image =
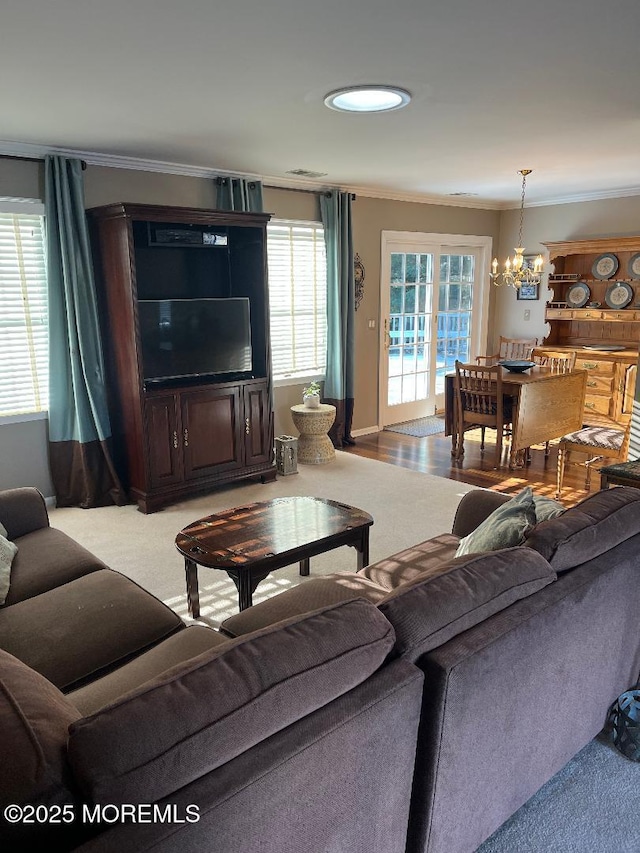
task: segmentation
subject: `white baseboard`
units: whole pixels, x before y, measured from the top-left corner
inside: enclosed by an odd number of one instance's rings
[[[375,426],[367,427],[356,430],[351,430],[351,436],[355,437],[372,434],[379,432],[382,428],[377,425]]]

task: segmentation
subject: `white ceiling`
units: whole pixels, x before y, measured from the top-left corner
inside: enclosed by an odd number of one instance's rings
[[[527,183],[527,204],[640,194],[640,6],[637,0],[327,0],[311,4],[302,0],[86,0],[3,0],[0,23],[0,151],[19,153],[33,145],[138,158],[262,176],[269,184],[290,182],[289,170],[301,168],[326,173],[316,184],[347,187],[371,195],[452,199],[454,193],[473,193],[464,202],[498,207],[519,205],[521,167],[534,170]],[[394,84],[408,89],[414,97],[407,109],[385,114],[345,115],[325,108],[323,98],[328,91],[355,83]]]

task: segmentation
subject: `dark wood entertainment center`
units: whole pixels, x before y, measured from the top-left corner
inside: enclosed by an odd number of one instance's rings
[[[234,480],[251,477],[274,479],[272,391],[266,249],[266,230],[269,214],[248,213],[119,203],[89,210],[108,376],[115,462],[122,481],[142,512],[150,513],[169,503]],[[198,370],[197,359],[202,353],[208,359],[206,335],[202,335],[203,317],[198,318],[198,308],[222,299],[249,304],[251,369]],[[172,364],[171,315],[180,303],[190,308],[202,342],[182,330],[182,338],[194,367],[191,373],[176,369],[164,377],[160,368],[150,366],[152,359]],[[143,303],[150,303],[166,319],[153,352],[145,337],[148,320],[141,321]],[[217,332],[218,350],[225,348],[220,342],[227,329]]]

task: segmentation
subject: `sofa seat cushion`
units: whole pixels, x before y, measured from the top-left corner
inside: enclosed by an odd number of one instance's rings
[[[388,595],[378,606],[381,611],[396,629],[396,649],[412,661],[519,600],[536,592],[556,579],[556,574],[545,559],[530,549],[515,547],[485,554],[473,554],[456,558],[447,566],[427,572]]]
[[[43,527],[14,540],[19,549],[12,563],[10,585],[5,604],[8,606],[40,594],[92,572],[108,568],[105,564],[83,547],[61,531],[54,528]]]
[[[280,594],[275,595],[224,620],[220,627],[221,631],[231,637],[242,636],[295,616],[299,616],[330,605],[360,597],[375,604],[383,599],[389,593],[386,589],[358,573],[338,572],[327,576],[304,581]]]
[[[546,558],[558,574],[597,557],[640,532],[640,490],[622,486],[596,492],[562,514],[538,525],[527,536],[525,544]]]
[[[67,694],[67,698],[78,708],[82,715],[87,716],[112,703],[175,666],[209,650],[229,642],[229,638],[208,627],[192,625],[169,637],[154,647],[114,670]]]
[[[387,590],[391,591],[426,571],[448,564],[454,557],[460,541],[459,537],[452,534],[442,534],[359,570],[358,575],[367,578]]]
[[[145,650],[185,626],[181,619],[160,601],[123,575],[105,568],[84,576],[37,596],[33,597],[0,611],[0,646],[46,677],[61,690],[67,691],[83,680],[95,677]]]
[[[150,803],[167,796],[362,683],[383,664],[394,644],[394,631],[375,606],[358,598],[288,621],[211,650],[179,666],[108,707],[70,726],[69,760],[86,796],[98,803]]]
[[[69,725],[81,717],[80,712],[59,690],[42,676],[8,653],[0,650],[0,715],[2,736],[0,740],[0,808],[10,804],[40,803],[45,804],[60,804],[73,801],[69,786],[72,777],[67,763],[66,752]]]

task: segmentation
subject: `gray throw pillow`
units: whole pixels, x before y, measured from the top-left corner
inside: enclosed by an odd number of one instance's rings
[[[534,495],[533,497],[536,513],[536,517],[537,523],[556,517],[565,512],[566,508],[564,505],[553,499],[543,496]]]
[[[531,487],[526,487],[523,491],[499,507],[486,518],[478,527],[467,536],[461,539],[455,555],[457,557],[473,553],[481,553],[518,546],[523,543],[527,533],[535,526],[537,521],[535,504]]]
[[[11,565],[14,557],[18,550],[17,546],[6,538],[6,531],[3,526],[0,532],[0,605],[4,604],[9,590],[10,584]]]

